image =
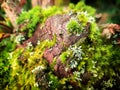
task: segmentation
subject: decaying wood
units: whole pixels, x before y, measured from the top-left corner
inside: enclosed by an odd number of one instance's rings
[[[116,24],[105,24],[100,26],[103,28],[102,36],[106,36],[107,39],[110,39],[112,35],[113,35],[117,32],[120,32],[120,25]]]
[[[52,17],[47,20],[44,28],[42,29],[45,30],[49,30],[47,31],[49,34],[47,38],[52,39],[54,34],[56,35],[57,41],[55,45],[51,48],[50,49],[46,49],[44,53],[44,58],[51,64],[54,58],[56,58],[57,62],[57,63],[54,68],[55,68],[55,71],[58,76],[63,77],[67,76],[72,73],[70,71],[69,69],[67,73],[65,70],[65,66],[62,64],[59,55],[60,57],[61,52],[65,50],[67,46],[68,48],[69,46],[74,44],[79,40],[82,38],[87,37],[87,36],[89,32],[89,25],[90,27],[89,23],[86,27],[85,31],[83,33],[82,32],[80,36],[72,35],[69,34],[66,28],[66,25],[72,17],[73,16],[70,16],[66,14],[67,15],[59,15]]]
[[[88,36],[90,24],[88,23],[83,33],[80,34],[80,36],[77,36],[72,34],[72,35],[67,31],[66,26],[69,21],[72,17],[72,16],[67,15],[69,14],[65,14],[63,15],[59,15],[53,16],[47,19],[47,21],[46,21],[44,26],[41,30],[39,24],[38,26],[35,33],[34,33],[33,37],[32,37],[23,43],[24,48],[26,46],[28,42],[32,42],[35,45],[37,42],[37,40],[43,41],[47,39],[52,40],[53,40],[55,34],[56,38],[56,44],[51,48],[46,48],[46,50],[44,52],[44,56],[43,56],[48,62],[50,64],[52,63],[54,58],[56,58],[56,64],[54,68],[56,75],[60,77],[66,77],[72,73],[70,69],[66,72],[65,69],[65,65],[62,64],[60,58],[60,54],[69,47],[69,46],[74,44],[81,39],[86,37]]]
[[[3,8],[7,16],[10,20],[14,28],[15,27],[17,26],[16,22],[17,16],[15,12],[15,8],[10,7],[6,2],[3,2],[1,7]]]
[[[7,1],[3,1],[1,6],[4,10],[7,16],[10,20],[14,28],[16,29],[18,26],[16,22],[16,20],[19,14],[20,14],[23,7],[26,3],[28,1],[24,0],[19,0],[21,1],[17,0],[13,1],[15,0],[5,0]]]
[[[32,42],[33,45],[37,45],[36,44],[38,40],[43,41],[47,39],[52,40],[53,40],[54,36],[56,36],[56,44],[51,48],[46,48],[46,50],[44,52],[43,58],[44,58],[48,61],[49,65],[51,65],[55,57],[56,59],[56,63],[54,67],[54,71],[57,76],[61,78],[63,77],[67,77],[71,75],[72,75],[73,72],[69,68],[67,71],[65,70],[66,66],[61,62],[60,58],[60,54],[64,51],[71,45],[75,44],[78,41],[83,38],[86,38],[88,36],[89,32],[90,23],[87,24],[84,31],[78,36],[74,35],[75,34],[70,34],[67,30],[66,26],[67,24],[70,20],[70,19],[74,17],[74,16],[71,15],[71,16],[67,14],[62,14],[64,15],[57,15],[50,17],[47,19],[43,28],[40,28],[40,24],[38,25],[34,34],[33,37],[32,37],[24,42],[23,43],[22,47],[26,47],[28,42]],[[2,6],[9,18],[10,18],[11,22],[15,28],[17,26],[16,24],[16,20],[17,16],[15,12],[15,9],[10,7],[9,7],[7,3],[3,3]],[[50,5],[47,1],[47,4],[44,4],[40,2],[39,3],[46,7],[48,3],[48,5]],[[35,5],[37,4],[36,2]],[[33,1],[35,0],[31,0]],[[72,81],[71,83],[73,83]]]
[[[69,14],[66,14],[62,15],[57,15],[50,17],[47,19],[43,28],[40,28],[40,24],[38,25],[34,34],[31,38],[24,42],[23,43],[22,47],[26,47],[27,45],[27,43],[32,42],[33,45],[37,45],[36,44],[38,40],[41,42],[45,40],[53,40],[54,36],[56,36],[56,41],[55,45],[51,48],[46,48],[45,52],[44,50],[43,58],[45,58],[50,66],[51,66],[52,63],[55,58],[56,62],[54,66],[54,74],[60,78],[69,77],[71,77],[73,75],[73,71],[70,67],[66,72],[66,65],[61,62],[60,56],[63,51],[66,51],[69,46],[74,44],[78,42],[80,40],[87,37],[89,33],[90,23],[87,24],[84,31],[78,36],[71,34],[68,32],[66,26],[68,22],[69,22],[72,17],[72,16],[67,15]],[[88,72],[85,72],[82,76],[81,78],[84,79],[81,83],[87,84],[92,74]],[[78,84],[78,82],[76,81],[69,81],[70,85],[71,85],[78,90],[79,89]],[[36,78],[36,82],[40,82],[41,83],[42,79],[44,82],[45,78],[45,73],[43,76],[39,77]],[[46,80],[45,82],[45,86],[47,84]],[[68,62],[69,64],[69,60],[65,60]],[[38,76],[40,76],[39,74]],[[44,85],[43,87],[45,87]]]
[[[42,6],[40,7],[45,8],[49,6],[53,6],[55,2],[55,0],[32,0],[32,7],[38,6]]]

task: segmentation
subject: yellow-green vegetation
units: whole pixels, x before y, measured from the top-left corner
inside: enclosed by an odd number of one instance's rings
[[[55,36],[53,40],[46,40],[42,42],[39,42],[37,46],[35,47],[31,46],[33,45],[27,45],[29,46],[25,49],[16,49],[15,51],[11,52],[9,57],[11,68],[10,77],[10,81],[7,87],[7,89],[13,90],[20,89],[31,90],[29,89],[35,90],[39,90],[37,86],[38,86],[38,83],[36,87],[35,77],[36,73],[39,73],[39,71],[43,72],[45,72],[41,70],[47,69],[47,61],[42,58],[43,57],[43,53],[46,48],[50,48],[54,45],[56,41]]]
[[[31,37],[33,34],[38,23],[42,22],[42,20],[43,16],[41,12],[42,12],[42,9],[40,7],[36,7],[31,10],[27,12],[23,11],[25,12],[22,12],[22,15],[21,13],[17,20],[17,22],[19,25],[23,25],[23,27],[19,30],[22,32],[26,32],[28,37]]]
[[[0,79],[0,89],[4,89],[2,88],[7,86],[5,85],[8,84],[10,75],[10,61],[8,57],[9,57],[9,53],[13,51],[15,48],[16,44],[14,43],[12,43],[14,42],[9,39],[11,38],[7,38],[3,40],[0,42],[0,71],[1,69],[0,74],[1,78]]]
[[[53,6],[54,7],[50,7],[47,9],[43,9],[39,7],[36,7],[27,12],[23,12],[18,19],[17,22],[20,25],[25,25],[17,32],[19,36],[15,39],[9,39],[11,38],[3,39],[0,43],[0,71],[1,69],[0,76],[0,88],[1,90],[5,89],[6,90],[43,90],[48,89],[53,90],[57,90],[61,89],[66,90],[73,90],[77,86],[79,90],[98,90],[96,89],[105,90],[110,90],[111,88],[118,87],[119,89],[120,76],[119,71],[120,73],[120,47],[109,42],[105,38],[103,39],[100,34],[101,32],[96,23],[94,18],[95,10],[95,9],[89,6],[85,5],[85,3],[84,2],[80,2],[76,5],[72,4],[70,4],[70,9],[69,7],[66,11],[61,8]],[[56,56],[54,59],[52,64],[48,64],[48,63],[43,57],[44,51],[48,48],[52,48],[56,43],[56,36],[54,36],[53,40],[49,40],[39,41],[38,42],[36,46],[33,46],[31,42],[29,42],[27,47],[25,48],[19,48],[15,49],[16,44],[14,43],[20,44],[22,40],[23,41],[26,39],[23,37],[31,37],[33,34],[38,23],[43,24],[48,17],[57,14],[62,14],[64,13],[75,16],[73,17],[67,24],[66,28],[70,34],[80,35],[84,31],[87,24],[88,23],[90,23],[89,36],[84,39],[80,38],[80,44],[79,41],[75,44],[65,48],[63,52],[61,52],[60,57],[62,63],[65,67],[65,69],[66,73],[69,69],[72,71],[70,75],[67,76],[69,77],[59,78],[54,72],[54,66],[56,63]],[[28,34],[26,36],[22,36],[21,32]],[[74,83],[73,85],[70,83]]]
[[[73,12],[71,11],[70,15],[74,15],[71,19],[67,24],[67,28],[68,32],[69,32],[78,36],[85,30],[85,26],[87,26],[87,23],[90,23],[92,28],[91,29],[92,31],[94,24],[95,26],[95,19],[87,13],[87,11],[84,12],[82,11]],[[96,25],[96,27],[97,27],[97,26]],[[96,28],[95,29],[96,31]]]
[[[69,32],[77,35],[80,35],[81,32],[82,34],[83,28],[76,20],[70,20],[68,24],[67,23],[67,28]]]
[[[46,8],[48,9],[43,9],[42,11],[44,18],[43,23],[48,17],[58,14],[62,14],[63,12],[63,8],[61,7],[53,6],[51,7]]]
[[[60,56],[61,60],[66,66],[66,71],[68,68],[75,69],[74,73],[73,71],[73,76],[68,78],[65,78],[65,82],[69,82],[67,81],[72,80],[78,82],[79,87],[83,90],[86,89],[90,89],[94,90],[98,87],[94,87],[94,85],[99,84],[99,87],[99,88],[104,89],[112,88],[116,85],[118,85],[118,80],[114,79],[116,78],[119,78],[119,76],[118,72],[120,71],[119,66],[120,62],[119,61],[120,58],[118,54],[120,51],[119,46],[115,46],[108,42],[106,41],[108,40],[102,40],[103,38],[98,35],[100,34],[96,34],[94,38],[97,36],[99,37],[96,39],[87,39],[83,42],[77,45],[70,46],[68,49],[69,50],[64,51]],[[88,81],[86,86],[80,82],[84,81],[83,79],[82,81],[82,76],[83,76],[85,72],[89,72],[91,74],[90,76],[90,80]],[[70,62],[65,62],[68,60],[70,60]],[[104,77],[107,77],[107,79],[104,79]],[[98,81],[102,80],[101,81],[101,82]],[[98,33],[100,33],[99,31]],[[89,78],[89,75],[88,76]]]
[[[53,15],[58,14],[63,11],[62,10],[62,9],[55,6],[47,8],[48,9],[42,9],[41,7],[37,6],[27,12],[25,11],[22,12],[22,15],[21,13],[17,20],[17,24],[19,25],[23,25],[21,29],[20,27],[20,31],[19,29],[18,32],[26,32],[26,36],[24,37],[31,37],[35,31],[36,27],[38,24],[38,23],[42,23],[40,24],[44,23],[44,22],[48,17]]]
[[[87,11],[91,16],[94,16],[96,11],[96,9],[92,7],[87,5],[82,1],[80,3],[79,1],[76,5],[72,3],[70,4],[69,5],[70,9],[72,9],[74,11],[85,11],[83,12]]]
[[[64,52],[60,55],[61,62],[65,64],[66,60],[70,57],[71,54],[69,49],[68,51]]]
[[[90,25],[90,33],[89,35],[90,39],[95,41],[95,39],[99,38],[100,34],[98,27],[95,21],[95,18],[93,17],[95,14],[96,10],[90,6],[84,5],[86,4],[82,1],[80,2],[76,5],[72,4],[73,3],[69,4],[70,10],[69,8],[70,12],[69,10],[69,15],[74,15],[74,19],[73,17],[68,23],[67,26],[68,32],[73,33],[71,34],[75,34],[79,36],[81,32],[82,33],[84,31],[85,27],[87,24],[88,23],[90,23],[91,27]]]
[[[86,25],[86,21],[87,23],[89,18],[90,23],[93,19],[94,18],[87,16],[87,11],[90,15],[94,15],[95,13],[95,9],[89,6],[86,6],[84,2],[79,2],[81,3],[76,4],[78,5],[70,4],[70,8],[67,9],[69,10],[64,10],[64,8],[55,6],[51,7],[49,7],[46,9],[42,9],[42,8],[37,6],[30,10],[28,12],[24,11],[20,15],[17,20],[18,25],[22,25],[22,29],[21,27],[19,31],[18,29],[18,32],[26,32],[25,38],[26,37],[31,37],[35,31],[35,29],[38,23],[42,23],[40,24],[44,23],[47,18],[54,15],[59,14],[68,13],[69,11],[74,13],[75,12],[77,11],[78,13],[79,11],[84,13],[79,13],[81,14],[77,15],[78,20],[82,20],[81,23],[82,24],[76,25],[78,24],[77,20],[75,25],[75,21],[70,20],[72,21],[69,23],[74,23],[75,27],[79,29],[79,28],[82,29],[84,28],[82,27]],[[69,26],[71,25],[68,25],[68,29],[70,29],[69,31],[71,32],[71,28]],[[78,30],[76,30],[75,33],[80,33],[80,31]],[[74,27],[73,25],[72,30]],[[81,7],[83,8],[80,8]]]

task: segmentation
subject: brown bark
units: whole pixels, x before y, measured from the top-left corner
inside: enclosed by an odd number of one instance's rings
[[[105,24],[100,26],[103,28],[102,35],[102,36],[106,36],[107,39],[110,39],[112,35],[116,34],[116,33],[120,32],[120,25],[116,24]]]
[[[27,1],[26,0],[22,0],[19,2],[20,1],[9,0],[8,1],[4,2],[6,1],[3,1],[1,6],[4,10],[7,16],[10,20],[12,24],[15,29],[17,28],[16,20],[18,16],[21,12],[22,8],[26,3]]]
[[[47,19],[46,23],[45,21],[45,26],[44,26],[41,31],[40,29],[40,25],[38,25],[38,26],[35,33],[34,33],[33,37],[23,43],[23,46],[26,46],[28,42],[32,42],[35,45],[37,41],[38,40],[43,41],[47,39],[52,40],[55,34],[56,38],[56,40],[57,40],[55,45],[51,48],[46,48],[46,50],[44,52],[44,56],[43,56],[48,62],[50,64],[52,63],[54,58],[56,58],[56,64],[54,68],[55,70],[56,75],[58,75],[60,77],[66,77],[72,73],[71,70],[65,71],[65,65],[61,63],[60,56],[60,55],[62,52],[63,51],[71,45],[75,44],[76,42],[82,38],[84,38],[88,36],[90,24],[88,23],[83,33],[80,34],[80,36],[72,35],[69,33],[68,32],[66,28],[66,25],[72,17],[72,16],[67,15],[69,14],[65,14],[63,15],[59,15],[53,16]]]
[[[15,27],[17,26],[16,22],[17,16],[15,10],[16,9],[11,7],[5,2],[3,2],[1,7],[3,8],[7,16],[10,20],[14,28]]]
[[[32,0],[32,7],[38,6],[42,6],[40,7],[45,8],[49,6],[53,6],[55,2],[54,0]]]
[[[1,27],[3,32],[8,33],[12,33],[13,28],[12,28],[8,26],[2,22],[0,22],[0,27]]]

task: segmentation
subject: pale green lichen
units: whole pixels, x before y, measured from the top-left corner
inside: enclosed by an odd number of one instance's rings
[[[73,34],[77,36],[80,36],[83,31],[84,33],[85,28],[87,25],[87,23],[90,23],[91,24],[92,28],[95,23],[95,19],[87,13],[87,11],[84,12],[84,11],[79,12],[81,11],[76,12],[72,12],[72,10],[70,15],[75,14],[73,17],[72,15],[72,17],[68,23],[67,23],[66,27],[69,33]],[[93,28],[90,29],[92,30]]]
[[[18,34],[15,38],[14,42],[18,44],[21,44],[25,39],[24,35],[20,34]]]

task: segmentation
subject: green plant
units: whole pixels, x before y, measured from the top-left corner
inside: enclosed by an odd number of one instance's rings
[[[70,20],[67,25],[68,32],[69,32],[76,35],[81,35],[79,34],[83,31],[83,27],[75,20]]]
[[[61,14],[63,11],[62,7],[52,6],[53,7],[49,7],[46,9],[42,9],[42,14],[44,15],[44,19],[43,22],[49,17],[57,14]]]
[[[22,25],[23,25],[21,29],[20,27],[20,32],[26,32],[28,37],[31,37],[33,34],[38,23],[41,23],[43,19],[43,16],[41,12],[42,12],[42,10],[40,7],[36,7],[34,8],[31,10],[30,10],[27,12],[23,11],[25,12],[22,12],[22,15],[21,13],[17,20],[17,24]]]
[[[77,11],[83,11],[83,12],[87,11],[91,16],[95,15],[96,11],[96,9],[92,7],[85,4],[84,1],[81,1],[79,2],[75,5],[72,3],[69,4],[69,6],[72,10]]]
[[[22,14],[21,13],[17,20],[17,24],[20,25],[21,25],[20,30],[17,31],[22,32],[26,32],[26,36],[24,37],[28,36],[26,37],[31,37],[35,31],[37,24],[40,23],[42,24],[48,17],[59,13],[62,12],[62,9],[55,6],[47,8],[48,9],[42,9],[41,7],[37,6],[35,7],[27,12],[28,11],[23,11]]]
[[[54,39],[50,41],[51,40],[46,40],[42,42],[41,42],[35,47],[33,47],[31,42],[28,43],[28,47],[25,48],[27,49],[21,48],[23,49],[17,49],[14,51],[10,53],[9,60],[11,61],[10,63],[11,67],[10,78],[9,76],[10,80],[10,81],[8,85],[8,89],[27,89],[25,90],[33,89],[33,88],[37,90],[38,90],[38,86],[36,81],[35,79],[36,75],[44,73],[44,68],[45,70],[47,66],[47,62],[42,58],[44,50],[48,47],[49,48],[50,48],[55,44],[56,40],[55,36]],[[41,81],[40,83],[42,83]]]
[[[9,39],[11,38],[5,38],[7,39],[3,39],[0,43],[0,71],[1,69],[0,74],[0,89],[4,89],[7,85],[9,83],[10,71],[11,70],[10,67],[10,61],[8,57],[9,57],[9,53],[13,51],[14,50],[16,45],[14,44],[16,43],[12,43],[14,42]]]
[[[68,58],[70,55],[70,51],[69,50],[64,52],[60,55],[60,58],[63,64],[64,63],[65,63]]]
[[[95,21],[95,18],[91,16],[86,12],[82,11],[78,11],[76,12],[71,12],[71,14],[69,15],[75,14],[73,18],[71,18],[69,22],[68,22],[66,27],[68,31],[69,32],[76,35],[77,36],[79,36],[83,31],[84,33],[85,26],[88,24],[86,23],[90,23],[90,28],[89,32],[90,32],[89,36],[92,41],[94,40],[95,42],[98,37],[99,39],[100,33],[100,32],[97,25]]]
[[[50,72],[49,72],[47,76],[48,80],[48,85],[51,90],[60,88],[60,85],[58,77],[56,76]]]

